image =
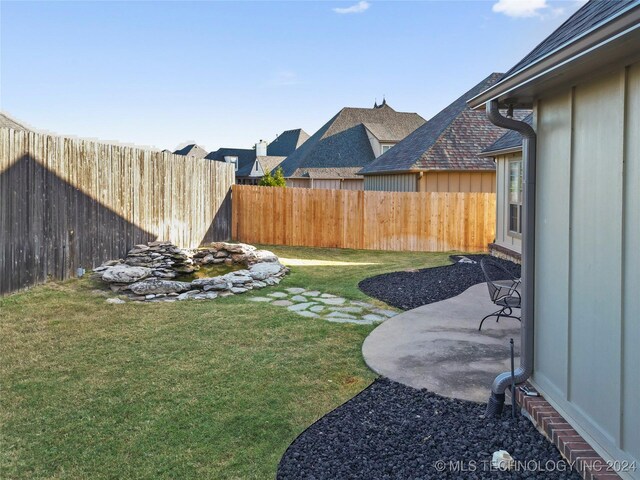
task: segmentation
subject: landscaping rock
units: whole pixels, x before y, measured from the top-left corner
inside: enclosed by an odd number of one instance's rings
[[[150,276],[153,271],[149,268],[125,265],[126,264],[120,264],[110,267],[103,271],[101,277],[103,281],[110,283],[123,283],[127,284],[136,282]]]
[[[513,419],[505,414],[501,417],[484,417],[486,405],[442,397],[425,390],[418,390],[380,377],[370,386],[355,397],[323,417],[304,431],[288,448],[280,461],[277,472],[277,480],[319,479],[349,479],[358,480],[381,479],[477,479],[482,480],[529,478],[578,480],[582,478],[566,464],[560,465],[563,461],[559,451],[520,413]],[[522,465],[541,465],[542,471],[524,469],[502,472],[490,468],[491,452],[506,449]],[[544,469],[548,463],[561,468]],[[468,469],[472,463],[476,468],[472,471]],[[463,468],[454,470],[456,464]]]
[[[300,288],[294,287],[296,288],[287,288],[286,291],[291,294],[300,294],[306,291],[304,288]]]
[[[163,280],[155,278],[151,278],[132,284],[129,288],[134,294],[143,295],[165,293],[164,294],[185,292],[191,288],[191,284],[186,282],[180,282],[167,280]]]
[[[289,310],[298,312],[306,309],[311,306],[316,305],[316,303],[314,302],[308,302],[306,303],[300,303],[289,306],[288,309]]]
[[[326,297],[322,297],[316,299],[328,305],[341,305],[343,304],[347,301],[343,298],[333,296],[328,298]]]
[[[110,298],[106,300],[106,303],[111,304],[122,304],[127,303],[123,300],[118,298]]]
[[[193,250],[181,249],[169,242],[158,241],[134,246],[128,253],[125,259],[106,262],[93,271],[108,284],[113,292],[126,294],[134,301],[159,301],[169,294],[181,300],[188,299],[209,299],[236,294],[278,284],[283,276],[288,273],[288,268],[282,265],[272,252],[258,250],[250,245],[215,242],[206,247]],[[247,269],[235,271],[216,277],[194,279],[191,283],[174,281],[177,276],[195,272],[203,265],[212,265],[222,263],[232,265],[243,264]]]
[[[292,302],[288,300],[277,300],[273,301],[272,305],[278,306],[282,306],[284,307],[293,305],[293,302]]]
[[[268,294],[268,295],[275,298],[284,298],[289,296],[286,293],[282,292],[275,292]]]
[[[295,302],[306,302],[310,299],[308,299],[304,296],[300,295],[296,295],[291,297],[291,300]]]
[[[365,320],[373,322],[380,322],[385,320],[385,317],[373,314],[368,314],[361,317]]]
[[[248,299],[251,301],[258,302],[269,302],[273,301],[273,298],[263,297],[253,297]]]
[[[342,318],[354,320],[358,318],[357,317],[353,315],[347,313],[341,312],[332,312],[327,315],[327,318]]]
[[[308,311],[296,311],[297,314],[301,316],[311,318],[315,318],[319,317],[319,315],[315,313]]]

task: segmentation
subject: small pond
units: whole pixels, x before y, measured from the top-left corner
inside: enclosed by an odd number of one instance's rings
[[[205,278],[209,278],[224,275],[233,271],[240,270],[248,268],[242,264],[227,265],[223,264],[217,264],[215,265],[201,265],[199,269],[192,273],[180,275],[173,280],[185,282],[190,282],[196,279]]]

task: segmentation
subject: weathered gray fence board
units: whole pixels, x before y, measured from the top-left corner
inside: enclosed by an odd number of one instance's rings
[[[0,295],[43,282],[49,278],[62,279],[72,276],[78,267],[91,268],[108,259],[122,257],[132,245],[156,239],[169,240],[185,248],[192,248],[207,242],[230,239],[231,233],[231,213],[230,190],[234,177],[233,167],[221,162],[199,160],[160,152],[0,128]]]

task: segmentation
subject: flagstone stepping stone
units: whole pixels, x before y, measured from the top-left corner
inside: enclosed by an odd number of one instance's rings
[[[324,311],[326,307],[322,305],[316,305],[314,306],[309,308],[309,310],[317,313],[320,312]]]
[[[319,295],[323,298],[336,298],[336,296],[335,295],[324,293],[326,294]]]
[[[308,292],[304,292],[301,294],[307,296],[312,297],[316,297],[321,296],[321,292],[319,291],[306,291]]]
[[[294,303],[288,300],[275,300],[277,301],[273,301],[272,305],[285,307],[286,306],[290,306]]]
[[[276,298],[285,298],[289,295],[283,292],[274,292],[269,294],[268,295],[268,296]]]
[[[385,318],[385,317],[373,314],[368,314],[361,317],[365,320],[367,320],[373,322],[380,322],[386,319]]]
[[[332,312],[327,315],[327,318],[343,318],[355,320],[357,317],[353,315],[347,313],[341,312]]]
[[[350,319],[345,318],[333,317],[331,318],[325,317],[324,320],[335,323],[352,323],[355,321]]]
[[[271,302],[273,299],[274,298],[262,297],[253,297],[248,300],[255,302]]]
[[[322,302],[328,305],[341,305],[345,303],[347,301],[343,298],[339,297],[332,296],[334,297],[326,298],[322,298],[322,297],[315,299]]]
[[[334,311],[338,311],[350,313],[362,313],[363,309],[362,307],[352,306],[348,306],[344,307],[329,307],[330,310]]]
[[[374,309],[373,312],[380,315],[383,315],[389,318],[396,316],[398,313],[398,312],[382,309]]]
[[[298,312],[306,309],[311,306],[316,305],[316,303],[314,302],[308,302],[304,303],[300,303],[289,306],[288,308],[290,311],[294,311]]]
[[[304,310],[302,311],[298,311],[296,312],[297,314],[302,316],[312,318],[316,318],[320,316],[316,313]]]
[[[284,289],[291,294],[300,294],[306,291],[304,288],[300,288],[294,287],[296,288],[290,288]]]
[[[301,295],[296,295],[292,297],[291,296],[291,300],[297,302],[306,302],[310,300],[306,297]]]
[[[365,308],[371,309],[375,309],[376,308],[373,304],[361,301],[353,301],[351,302],[354,306],[355,305]]]

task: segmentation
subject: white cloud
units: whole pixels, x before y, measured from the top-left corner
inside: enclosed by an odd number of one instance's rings
[[[273,86],[287,86],[296,85],[300,82],[297,75],[294,71],[288,70],[283,70],[275,72],[271,75],[270,84]]]
[[[540,12],[548,8],[547,0],[498,0],[492,7],[493,12],[497,13],[501,13],[510,17],[519,18],[541,16]],[[557,9],[554,9],[554,13],[558,14]]]
[[[346,8],[333,8],[333,12],[340,14],[345,14],[362,13],[367,10],[370,6],[369,2],[365,0],[358,1],[358,3]]]

